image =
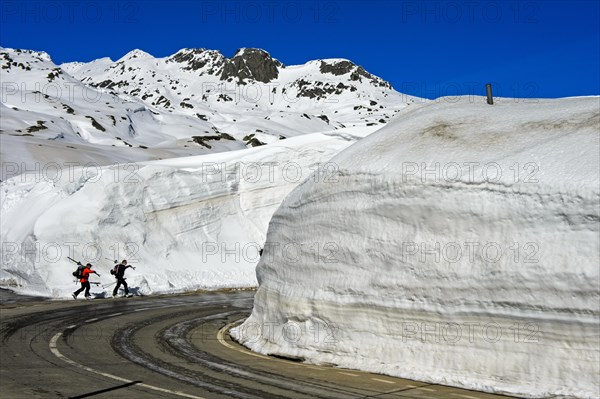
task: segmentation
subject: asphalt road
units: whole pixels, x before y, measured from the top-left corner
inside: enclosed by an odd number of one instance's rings
[[[20,298],[3,291],[0,295],[1,346],[0,351],[0,397],[13,399],[28,398],[140,398],[360,398],[481,399],[506,397],[332,367],[309,365],[289,360],[259,355],[248,351],[230,339],[225,328],[249,316],[252,306],[254,291],[243,291],[164,296],[70,301],[44,301],[34,298]]]

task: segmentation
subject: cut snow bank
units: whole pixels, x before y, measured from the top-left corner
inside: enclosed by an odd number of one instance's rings
[[[407,109],[386,127],[351,146],[332,160],[340,168],[336,180],[308,180],[296,188],[284,201],[270,222],[265,251],[256,269],[259,285],[251,318],[232,332],[238,340],[257,352],[297,357],[429,382],[529,397],[599,397],[600,350],[599,323],[599,160],[600,98],[594,97],[534,101],[500,99],[491,107],[483,99],[470,97],[437,102]]]
[[[112,259],[127,259],[136,269],[127,271],[126,276],[130,287],[143,294],[204,289],[251,287],[257,286],[255,270],[271,216],[286,195],[314,170],[352,143],[353,139],[315,133],[252,149],[134,164],[120,164],[116,166],[60,169],[46,165],[37,172],[21,175],[0,183],[2,260],[0,284],[21,293],[57,297],[68,297],[78,286],[71,275],[76,265],[67,260],[67,256],[92,263],[101,276],[91,278],[107,286],[92,286],[92,293],[102,296],[113,290],[114,279],[108,272],[112,266]]]

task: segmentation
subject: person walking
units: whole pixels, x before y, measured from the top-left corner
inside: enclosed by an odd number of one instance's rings
[[[124,259],[121,263],[115,266],[115,270],[114,274],[117,281],[116,285],[113,291],[113,297],[116,297],[119,289],[122,284],[126,296],[129,294],[128,287],[124,277],[125,270],[128,268],[133,268],[135,271],[135,267],[127,264],[127,260]]]
[[[86,299],[88,299],[91,297],[90,292],[90,288],[89,275],[93,273],[100,277],[100,274],[93,270],[91,264],[87,263],[83,268],[81,275],[80,281],[81,285],[81,288],[74,292],[72,295],[74,299],[77,299],[78,294],[85,290],[84,294]]]

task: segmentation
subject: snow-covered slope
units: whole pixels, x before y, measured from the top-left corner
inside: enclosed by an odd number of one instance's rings
[[[74,265],[67,260],[67,256],[94,263],[102,276],[99,282],[109,284],[115,280],[108,273],[112,259],[127,258],[137,269],[128,271],[129,285],[143,294],[229,287],[256,287],[255,266],[258,261],[258,252],[263,246],[270,217],[290,190],[314,170],[356,140],[348,127],[344,136],[318,134],[306,135],[255,148],[208,155],[103,167],[73,168],[58,176],[52,170],[46,177],[34,172],[17,176],[0,183],[2,262],[0,273],[0,284],[21,293],[48,295],[54,297],[68,297],[75,287],[71,273]],[[112,288],[93,287],[92,292],[101,295]],[[332,172],[325,166],[325,174]]]
[[[599,398],[600,353],[599,310],[600,97],[532,101],[500,99],[491,107],[481,98],[468,97],[409,107],[389,125],[349,148],[331,160],[340,168],[336,179],[303,182],[285,200],[270,222],[264,253],[257,267],[259,287],[251,317],[234,332],[239,340],[256,351],[375,371],[425,381],[529,397]]]
[[[4,163],[11,168],[2,167],[1,180],[28,170],[40,169],[51,161],[66,169],[66,162],[82,166],[92,162],[103,165],[119,162],[126,162],[185,156],[246,148],[246,144],[229,137],[218,131],[210,122],[191,116],[158,112],[135,98],[128,98],[86,85],[56,66],[46,53],[23,50],[0,49],[0,76],[2,83],[0,110],[1,117],[0,124],[1,155]],[[194,140],[194,136],[210,136],[204,141],[210,148]]]
[[[0,48],[0,78],[2,82],[0,108],[0,153],[7,166],[0,171],[0,180],[54,162],[65,169],[74,163],[81,166],[91,163],[102,165],[123,162],[154,160],[235,150],[267,144],[300,135],[361,126],[380,127],[404,107],[419,100],[394,91],[388,83],[346,60],[312,61],[304,65],[286,67],[263,50],[242,48],[229,60],[217,51],[198,49],[184,49],[169,57],[157,59],[140,50],[134,50],[115,62],[105,58],[86,63],[55,65],[45,52]]]

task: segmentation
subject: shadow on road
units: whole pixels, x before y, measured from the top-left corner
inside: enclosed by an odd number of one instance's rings
[[[13,305],[19,303],[34,302],[47,300],[50,299],[45,297],[39,296],[33,296],[17,294],[10,290],[4,288],[0,288],[0,306]]]

